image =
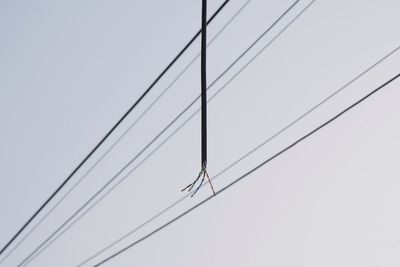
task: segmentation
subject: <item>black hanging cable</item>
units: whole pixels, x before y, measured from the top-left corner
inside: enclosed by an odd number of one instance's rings
[[[331,123],[355,107],[360,104],[373,95],[384,88],[391,83],[400,77],[400,73],[399,73],[357,101],[330,119],[320,125],[288,146],[281,150],[258,165],[244,174],[239,177],[224,187],[216,193],[218,195],[225,191],[234,185],[262,167],[279,156],[288,151],[317,132]],[[177,221],[188,214],[194,210],[198,208],[213,198],[213,196],[209,196],[201,202],[190,208],[176,217],[139,239],[108,257],[95,265],[93,267],[97,267],[102,265],[145,240],[162,230],[171,224]]]
[[[215,191],[210,178],[207,172],[207,88],[206,69],[207,63],[206,65],[207,30],[206,17],[207,19],[207,0],[202,0],[202,27],[201,50],[201,166],[201,170],[199,174],[195,180],[190,184],[180,191],[184,191],[186,190],[191,191],[198,180],[202,177],[200,184],[198,186],[192,195],[193,197],[196,193],[203,183],[206,176],[208,180],[214,195],[215,195]]]
[[[199,95],[183,110],[149,143],[132,159],[98,191],[73,214],[45,240],[21,262],[18,266],[22,266],[37,257],[41,253],[75,223],[86,214],[121,183],[134,171],[152,155],[175,134],[190,120],[191,120],[198,111],[194,113],[166,139],[138,164],[135,168],[130,171],[119,181],[113,186],[91,206],[80,215],[76,220],[72,221],[82,210],[112,182],[117,178],[119,174],[123,171],[149,147],[165,132],[188,110],[192,107],[201,96]],[[285,15],[299,3],[299,0],[297,0],[287,9],[243,52],[219,75],[212,82],[207,89],[212,87],[234,66],[269,32],[270,32],[277,23],[283,19]],[[212,96],[209,100],[213,99],[217,95],[229,84],[260,55],[284,32],[316,1],[313,0],[281,30],[249,61]],[[65,226],[65,230],[61,231]]]
[[[207,13],[207,0],[202,0],[202,24],[201,47],[201,167],[206,168],[207,162],[207,87],[206,70],[207,62],[206,64],[207,58],[206,52],[207,36],[207,27],[206,23]]]
[[[200,29],[185,46],[175,57],[159,75],[144,92],[135,102],[114,125],[107,133],[86,156],[78,165],[67,177],[57,188],[46,200],[33,214],[13,236],[4,246],[0,251],[0,256],[24,230],[34,219],[49,203],[68,182],[74,175],[87,161],[97,150],[113,132],[131,112],[142,100],[152,89],[155,85],[176,62],[190,46],[197,38],[200,35],[201,31]],[[207,24],[211,22],[216,16],[225,6],[230,0],[226,0],[215,12],[212,17],[208,20]]]

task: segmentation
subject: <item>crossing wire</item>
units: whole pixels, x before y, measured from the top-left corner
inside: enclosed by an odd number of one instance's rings
[[[24,266],[34,259],[48,247],[52,243],[62,235],[66,231],[62,231],[57,237],[56,234],[58,233],[71,222],[74,217],[75,217],[91,202],[103,191],[133,162],[141,155],[163,134],[186,112],[193,106],[200,97],[199,95],[183,110],[155,137],[133,158],[115,175],[73,214],[60,226],[25,258],[23,260],[18,266]],[[225,69],[208,87],[209,90],[212,87],[236,64],[278,23],[300,0],[296,0],[285,12],[280,15],[278,19],[273,22],[248,48]],[[314,0],[293,19],[268,43],[263,48],[258,54],[254,57],[238,72],[213,96],[215,96],[221,91],[257,57],[283,33],[296,20],[316,1]],[[132,171],[136,169],[136,167],[126,175],[87,210],[73,222],[73,224],[77,221],[100,201],[106,196],[131,174]],[[51,240],[54,236],[55,238]]]
[[[0,251],[0,257],[3,253],[26,228],[50,202],[58,193],[69,181],[74,175],[87,161],[97,150],[122,122],[143,99],[153,88],[158,82],[165,74],[176,62],[184,53],[197,38],[201,33],[200,29],[185,46],[175,57],[159,75],[134,103],[124,114],[112,127],[100,141],[95,146],[77,166],[57,188],[45,201],[33,214],[23,225],[11,238],[3,247]],[[207,24],[211,22],[216,16],[226,5],[230,0],[226,0],[216,11],[213,15],[208,21]]]
[[[295,119],[274,134],[233,162],[213,176],[212,180],[216,179],[238,164],[251,155],[283,133],[295,125],[307,116],[316,110],[321,106],[365,75],[399,50],[400,46],[396,48],[363,71],[341,87],[329,95]],[[188,198],[191,194],[190,193],[177,200],[136,227],[113,242],[102,249],[98,251],[91,256],[87,258],[75,267],[80,267],[87,263],[127,238],[136,232],[152,222]],[[180,129],[185,124],[181,124],[178,129]],[[170,135],[166,140],[172,136]]]
[[[194,63],[200,56],[200,53],[198,53],[167,86],[138,117],[112,144],[94,163],[68,190],[42,217],[39,221],[32,226],[29,230],[8,252],[0,261],[0,265],[27,239],[52,213],[75,189],[99,164],[115,147],[133,128],[149,111],[171,88],[183,75]],[[206,46],[210,46],[224,31],[232,22],[244,9],[252,0],[248,0],[242,5],[214,36]]]
[[[387,86],[400,77],[400,73],[399,73],[354,103],[349,106],[333,117],[320,125],[316,128],[311,131],[280,151],[259,164],[252,169],[242,175],[218,191],[216,193],[217,197],[219,195],[234,185],[259,169],[264,166],[268,163],[294,147],[311,136],[339,118],[352,109],[360,104],[373,95]],[[205,199],[174,218],[146,235],[101,261],[93,266],[97,267],[102,265],[114,258],[118,256],[122,253],[135,246],[157,233],[164,229],[173,223],[177,221],[209,201],[214,198],[216,198],[212,195]]]

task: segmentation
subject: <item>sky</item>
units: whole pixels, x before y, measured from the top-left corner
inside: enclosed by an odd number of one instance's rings
[[[172,0],[168,1],[99,1],[2,0],[0,4],[0,244],[1,248],[62,182],[143,92],[201,26],[201,1]],[[381,91],[289,151],[280,156],[187,215],[108,262],[103,266],[257,266],[400,267],[399,165],[400,137],[399,115],[400,81],[396,80]],[[347,83],[400,45],[398,32],[400,3],[394,0],[362,1],[300,0],[278,24],[209,89],[209,97],[223,88],[208,104],[208,171],[211,178]],[[200,117],[198,113],[153,154],[149,154],[201,106],[197,101],[191,108],[125,171],[116,181],[135,168],[113,191],[26,266],[77,266],[88,258],[184,196],[180,190],[193,180],[200,170]],[[39,221],[137,119],[137,123],[111,151],[25,240],[0,265],[15,267],[111,178],[200,93],[200,62],[198,58],[142,118],[141,115],[200,51],[200,40],[197,40],[94,155],[9,250]],[[279,0],[231,0],[208,28],[208,39],[213,38],[235,14],[239,13],[208,47],[207,72],[209,85],[295,1]],[[392,55],[289,129],[213,180],[214,187],[219,190],[237,178],[332,117],[397,74],[400,64],[400,50]],[[212,194],[207,184],[192,198],[188,197],[110,249],[82,266],[91,266],[127,245],[141,238]],[[224,1],[208,0],[208,15],[212,14]],[[310,3],[310,7],[277,38],[277,34]],[[262,50],[241,73],[235,74]]]

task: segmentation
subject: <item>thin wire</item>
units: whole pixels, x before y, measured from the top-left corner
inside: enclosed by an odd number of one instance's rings
[[[348,87],[356,81],[362,77],[381,63],[400,49],[400,46],[399,46],[393,50],[382,58],[366,69],[359,74],[354,78],[338,89],[291,122],[277,132],[233,162],[226,167],[215,175],[213,176],[212,180],[216,179],[233,167],[235,166],[248,157],[253,154],[265,145],[269,143],[277,137],[299,122],[335,96],[336,95]],[[164,214],[171,209],[179,204],[192,194],[189,193],[174,202],[164,209],[159,212],[135,228],[122,236],[113,242],[86,259],[75,267],[80,267],[92,260],[112,247],[119,243],[139,230]],[[189,120],[198,113],[194,113],[184,124],[181,124],[177,130],[183,127],[185,123],[189,121]],[[173,132],[164,142],[166,142],[174,134]],[[153,150],[152,153],[153,153],[157,150]]]
[[[65,231],[58,235],[51,241],[50,240],[76,216],[96,197],[130,165],[134,161],[146,150],[167,130],[191,107],[192,107],[200,97],[200,94],[168,125],[149,143],[129,162],[94,195],[58,228],[29,255],[18,265],[21,266],[25,262],[29,262],[35,258],[40,254],[51,244],[62,235]],[[247,53],[248,53],[255,44],[260,41],[263,36],[273,28],[299,1],[298,0],[292,5],[259,37],[237,58],[209,85],[208,90],[212,87]],[[221,88],[209,99],[211,100],[217,95],[229,84],[252,62],[270,45],[311,5],[311,3],[282,30],[259,52],[243,67]],[[112,191],[145,161],[142,161],[138,166],[129,172],[109,190],[93,205],[73,222],[67,229],[68,229],[77,221],[106,196]],[[195,114],[194,114],[189,118],[191,119]],[[42,250],[39,249],[44,246]],[[144,159],[147,160],[148,156]],[[48,245],[44,245],[48,242]]]
[[[74,175],[85,163],[97,150],[122,122],[142,100],[152,89],[155,85],[164,75],[176,62],[201,33],[200,29],[185,46],[175,57],[159,75],[134,103],[114,125],[107,133],[86,156],[58,187],[22,226],[4,246],[0,251],[0,256],[14,241],[34,219],[48,204],[68,182]],[[226,0],[218,9],[213,15],[208,22],[209,23],[214,19],[217,14],[221,11],[230,0]]]
[[[149,143],[113,177],[82,206],[59,227],[45,240],[17,266],[24,266],[30,262],[43,252],[46,248],[60,237],[60,236],[67,231],[63,231],[51,241],[49,241],[76,216],[96,197],[113,181],[134,161],[146,150],[165,132],[188,110],[193,106],[200,97],[199,95],[173,120]],[[245,54],[249,52],[251,48],[265,36],[295,5],[300,1],[297,0],[266,30],[237,58],[208,86],[208,90],[215,85]],[[100,202],[107,195],[130,175],[139,165],[129,172],[109,190],[93,205],[74,221],[67,229],[68,229],[84,215]],[[262,53],[259,52],[243,67],[221,88],[210,98],[210,100],[218,94],[252,62]],[[310,6],[316,0],[314,0],[282,30],[268,43],[264,47],[262,51],[271,44]],[[190,118],[194,117],[194,113]],[[148,156],[144,159],[147,160]],[[143,160],[140,164],[144,162]]]
[[[270,142],[277,137],[297,123],[324,104],[339,93],[341,92],[356,81],[385,60],[400,49],[400,46],[399,46],[393,50],[382,58],[369,67],[347,83],[337,90],[332,93],[321,101],[316,105],[309,109],[301,115],[287,125],[283,128],[267,139],[238,159],[219,172],[216,176],[218,176],[224,173],[240,162],[247,158],[249,156],[257,151],[265,145]]]
[[[400,77],[400,73],[395,76],[354,103],[333,117],[316,128],[300,138],[293,143],[286,147],[282,150],[267,159],[249,171],[239,177],[224,187],[216,193],[218,195],[225,191],[240,181],[259,169],[274,159],[286,152],[300,143],[323,128],[331,123],[367,99]],[[176,217],[139,239],[115,253],[93,266],[97,267],[100,266],[124,252],[129,249],[135,246],[178,220],[191,212],[204,204],[210,200],[214,198],[214,196],[209,196],[201,202],[190,208]]]
[[[186,72],[194,63],[200,56],[200,51],[183,69],[172,81],[161,93],[141,114],[121,135],[102,155],[83,175],[57,202],[24,236],[24,237],[20,239],[16,245],[0,260],[0,264],[2,264],[21,244],[31,235],[33,231],[37,229],[43,222],[73,191],[92,171],[111,151],[131,130],[149,111],[172,87]],[[247,0],[240,8],[224,25],[215,35],[206,46],[210,46],[224,31],[232,22],[244,9],[252,0]]]

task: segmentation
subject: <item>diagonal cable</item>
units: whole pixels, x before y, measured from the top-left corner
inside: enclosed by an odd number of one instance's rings
[[[212,180],[216,179],[229,170],[244,160],[270,142],[288,130],[328,101],[351,85],[358,80],[395,53],[400,49],[400,46],[399,46],[393,50],[356,76],[351,80],[341,87],[329,95],[312,107],[298,117],[274,134],[233,162],[213,176]],[[97,252],[83,261],[75,267],[80,267],[87,263],[119,243],[158,218],[182,202],[190,196],[190,194],[187,194],[174,202],[145,221],[136,227],[113,242]],[[172,137],[175,131],[170,135],[159,145],[161,145]],[[189,120],[187,120],[182,124],[176,130],[180,130],[185,124]],[[197,112],[188,118],[190,120]],[[153,153],[157,150],[153,150],[152,153]]]
[[[0,251],[0,256],[26,228],[39,214],[50,202],[61,190],[70,180],[75,174],[87,161],[108,138],[114,131],[135,108],[152,89],[165,74],[177,61],[197,38],[200,35],[201,31],[200,29],[185,46],[175,57],[159,75],[134,103],[123,115],[112,127],[106,134],[95,146],[75,168],[63,181],[56,189],[22,226],[11,238],[3,247]],[[230,0],[226,0],[218,9],[208,21],[207,24],[211,22],[215,17],[225,6]]]
[[[77,186],[83,182],[83,181],[98,165],[115,147],[136,125],[150,110],[174,85],[186,72],[196,61],[199,58],[200,54],[199,52],[183,69],[172,81],[157,97],[141,114],[118,138],[95,162],[74,184],[57,202],[54,206],[53,205],[38,222],[34,224],[24,236],[24,237],[19,240],[11,250],[0,260],[0,264],[4,262],[30,235],[37,229],[70,194],[74,191]],[[244,9],[250,2],[252,0],[247,0],[240,8],[224,25],[216,34],[210,41],[206,46],[210,46],[224,31],[232,22]]]
[[[133,158],[98,191],[75,212],[59,227],[37,247],[26,257],[24,259],[18,266],[24,266],[39,255],[41,253],[49,246],[45,244],[47,243],[51,244],[62,235],[58,235],[55,239],[51,240],[54,237],[65,227],[88,205],[118,177],[132,163],[140,156],[163,134],[188,110],[193,106],[200,97],[200,94],[176,117]],[[300,1],[297,0],[270,26],[237,58],[219,75],[216,78],[208,87],[209,90],[212,87],[235,65],[257,44],[282,18]],[[299,14],[281,31],[254,57],[238,72],[217,92],[214,96],[220,92],[256,58],[284,32],[300,15]],[[102,196],[100,200],[110,193],[114,188],[127,178],[132,171],[126,175],[114,186]],[[85,214],[99,202],[95,202],[97,203],[84,212]],[[309,8],[310,4],[305,8]],[[304,9],[301,14],[306,10]]]
[[[352,109],[359,105],[370,97],[390,84],[400,77],[400,73],[399,73],[357,101],[336,115],[305,135],[298,139],[294,142],[288,146],[278,152],[250,170],[239,177],[224,187],[216,193],[217,197],[219,195],[234,185],[259,169],[264,166],[268,163],[281,155],[285,153],[311,136],[336,120]],[[161,226],[139,239],[96,264],[95,267],[101,266],[129,249],[132,248],[157,233],[164,229],[173,223],[177,221],[209,201],[214,198],[215,198],[213,194],[197,204]]]

